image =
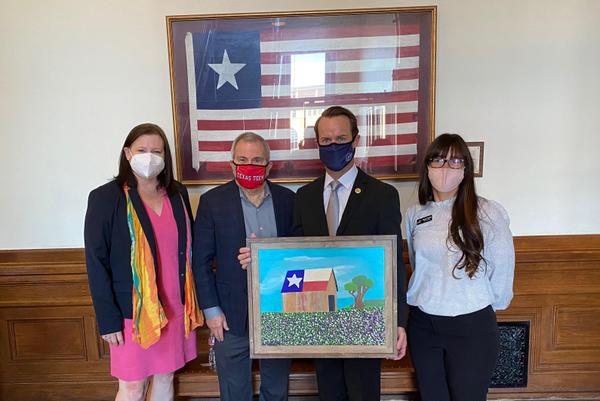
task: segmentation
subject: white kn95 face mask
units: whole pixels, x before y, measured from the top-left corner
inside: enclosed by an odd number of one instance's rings
[[[130,163],[132,169],[136,174],[145,178],[152,178],[157,176],[163,171],[165,164],[163,158],[155,154],[151,153],[137,153],[131,158]]]

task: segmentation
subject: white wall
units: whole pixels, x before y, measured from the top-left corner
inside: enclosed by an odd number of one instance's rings
[[[66,1],[0,0],[0,171],[3,187],[0,196],[0,249],[67,247],[82,247],[82,228],[88,191],[114,176],[119,148],[131,127],[148,120],[162,125],[171,137],[173,132],[165,24],[165,15],[335,8],[385,7],[430,3],[421,1],[362,0],[298,1],[229,1],[225,2],[140,0]],[[600,1],[470,0],[438,0],[438,19],[436,132],[461,132],[467,140],[484,140],[486,148],[484,178],[477,181],[480,194],[504,203],[510,214],[515,235],[589,233],[600,233],[600,174],[598,120],[600,105],[600,42]],[[397,183],[404,209],[416,200],[414,183]]]

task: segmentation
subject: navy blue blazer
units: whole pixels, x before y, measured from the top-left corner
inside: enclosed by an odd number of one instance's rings
[[[220,306],[225,316],[231,333],[238,336],[245,336],[248,332],[248,311],[247,272],[242,269],[238,260],[239,248],[246,246],[246,232],[239,190],[235,180],[211,189],[201,197],[194,226],[193,266],[199,305],[202,309]],[[294,192],[280,185],[268,182],[272,196],[278,237],[290,236],[293,219]],[[213,260],[216,260],[216,271],[213,272]]]
[[[403,260],[400,205],[397,190],[392,186],[370,176],[359,169],[350,195],[342,216],[337,232],[337,236],[366,235],[397,235],[397,298],[398,326],[405,327],[407,316],[405,281],[406,272]],[[329,236],[323,198],[325,175],[300,188],[296,194],[293,231],[295,236]]]
[[[126,198],[124,192],[114,180],[93,190],[89,195],[84,230],[86,264],[90,289],[100,334],[114,333],[123,329],[123,318],[132,318],[132,299],[131,242],[127,220]],[[179,192],[169,196],[178,231],[179,269],[180,289],[182,304],[184,303],[185,265],[185,255],[187,240],[186,220],[184,206],[188,211],[188,216],[192,216],[187,190],[182,184],[176,183]],[[155,262],[157,261],[156,243],[150,220],[139,194],[135,188],[131,188],[129,192],[132,204],[139,218],[143,230],[148,240]]]

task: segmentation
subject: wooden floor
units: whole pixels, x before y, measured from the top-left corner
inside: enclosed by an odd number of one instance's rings
[[[530,398],[508,399],[495,397],[491,394],[488,400],[491,401],[600,401],[600,395],[592,397],[578,397],[576,396],[568,398],[563,397],[541,398]],[[411,395],[382,395],[381,401],[421,401],[417,394]],[[290,396],[287,401],[319,401],[318,396]],[[219,401],[219,398],[202,398],[176,397],[175,401]],[[254,401],[258,401],[258,396],[254,396]]]
[[[592,398],[588,397],[582,398],[578,397],[570,398],[559,397],[545,398],[509,399],[489,398],[489,401],[600,401],[600,396]],[[385,395],[381,397],[381,401],[419,401],[418,395],[406,396]],[[287,401],[319,401],[318,396],[290,396]],[[176,397],[176,401],[219,401],[219,398],[198,398]],[[258,401],[258,396],[253,400]]]

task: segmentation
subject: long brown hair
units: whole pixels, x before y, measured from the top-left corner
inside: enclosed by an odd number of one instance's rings
[[[164,145],[164,160],[165,166],[163,170],[157,177],[159,188],[164,188],[170,196],[177,192],[174,176],[172,158],[168,141],[164,132],[158,125],[150,123],[143,123],[133,128],[128,134],[122,147],[119,162],[119,171],[115,179],[120,188],[126,183],[130,187],[137,187],[137,180],[133,172],[130,164],[126,157],[124,149],[131,146],[135,140],[144,135],[157,135],[161,137]]]
[[[484,244],[483,237],[478,218],[478,198],[475,190],[473,161],[467,146],[465,142],[460,135],[446,133],[439,136],[429,145],[420,170],[419,189],[419,203],[423,205],[434,200],[432,186],[428,177],[428,168],[430,160],[437,157],[446,158],[449,154],[453,157],[464,159],[464,177],[458,188],[455,200],[453,205],[448,237],[462,252],[462,256],[453,268],[453,277],[456,269],[464,269],[470,279],[472,278],[479,268],[480,263],[486,263],[482,255]]]

